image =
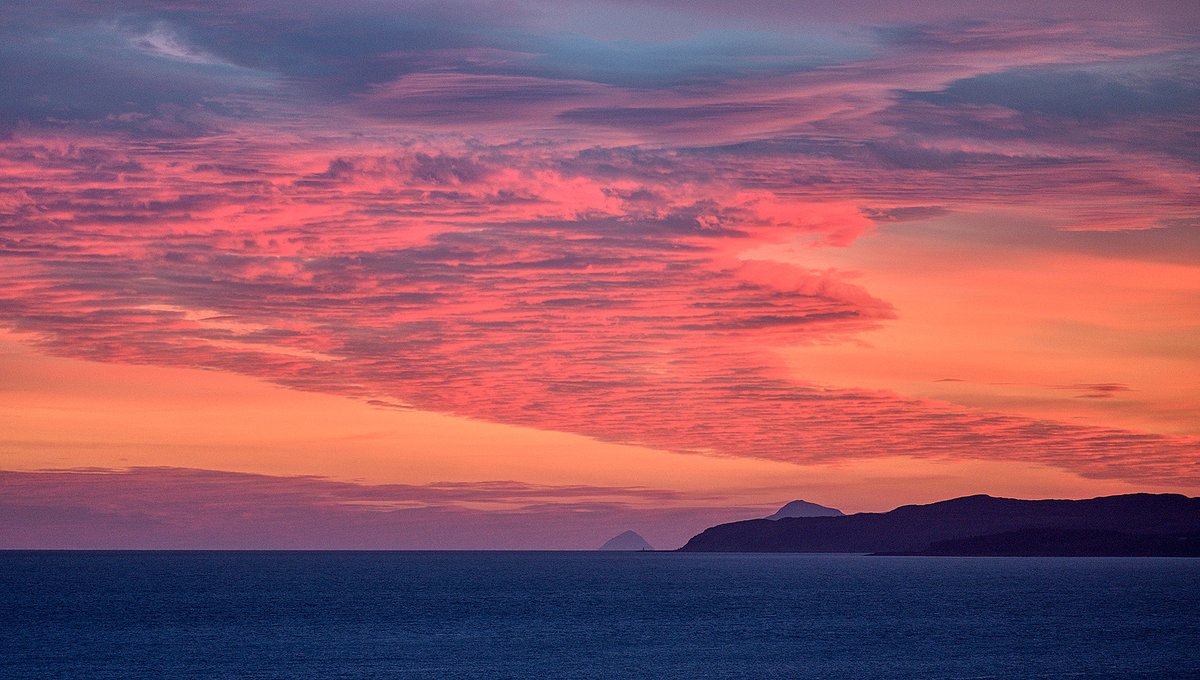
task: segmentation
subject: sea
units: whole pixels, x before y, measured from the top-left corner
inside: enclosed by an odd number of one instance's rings
[[[969,558],[844,555],[549,552],[44,552],[0,551],[0,678],[432,678],[1200,678],[1200,558]]]

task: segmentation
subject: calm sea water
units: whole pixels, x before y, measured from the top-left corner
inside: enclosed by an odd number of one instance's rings
[[[292,678],[591,678],[1200,677],[1200,560],[1085,558],[918,558],[835,555],[709,555],[659,553],[263,552],[140,552],[56,553],[0,552],[0,676],[7,678],[171,678],[198,677]]]

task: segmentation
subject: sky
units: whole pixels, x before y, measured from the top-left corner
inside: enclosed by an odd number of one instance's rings
[[[764,516],[795,497],[858,513],[976,493],[1029,498],[1078,498],[1138,491],[1200,493],[1200,8],[1192,2],[738,2],[663,0],[386,2],[135,1],[4,3],[0,19],[0,547],[591,549],[628,528],[669,549],[713,523]]]

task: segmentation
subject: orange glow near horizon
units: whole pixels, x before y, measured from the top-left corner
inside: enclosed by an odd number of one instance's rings
[[[415,411],[376,407],[359,400],[283,388],[253,379],[214,371],[108,364],[40,355],[9,334],[0,343],[0,365],[6,378],[0,451],[4,469],[19,471],[169,467],[220,470],[285,477],[310,475],[366,484],[513,481],[547,485],[631,486],[671,489],[685,494],[676,502],[713,507],[750,506],[771,509],[796,495],[849,512],[879,512],[902,505],[976,493],[1015,497],[1084,497],[1141,490],[1169,491],[1177,488],[1088,478],[1038,465],[977,461],[929,461],[898,457],[808,466],[760,459],[674,453],[600,442],[589,438]]]

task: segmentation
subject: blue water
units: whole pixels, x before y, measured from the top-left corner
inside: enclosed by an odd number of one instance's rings
[[[1106,558],[923,558],[832,555],[378,552],[372,553],[134,552],[62,553],[0,552],[0,676],[7,678],[171,678],[204,677],[285,678],[763,678],[1200,677],[1200,559]]]

